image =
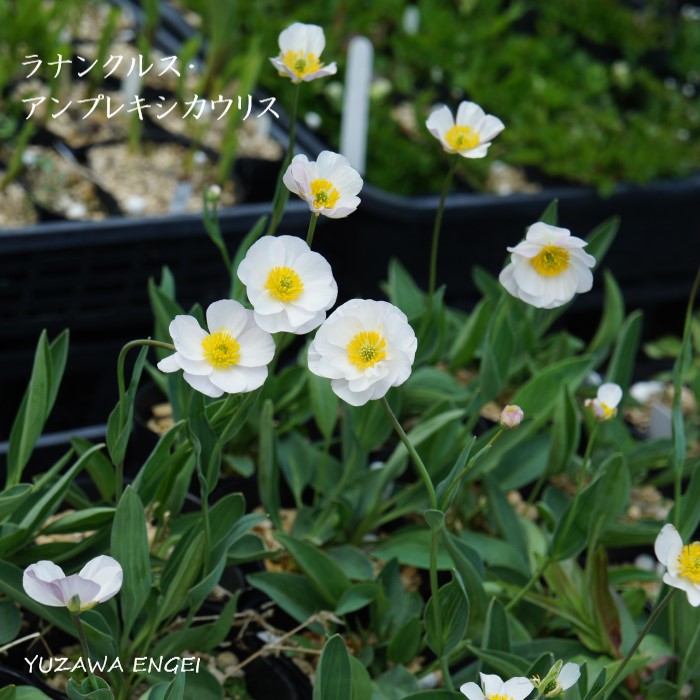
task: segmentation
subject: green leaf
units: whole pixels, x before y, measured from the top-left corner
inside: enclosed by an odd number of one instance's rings
[[[277,528],[282,528],[279,512],[280,506],[279,483],[279,470],[275,454],[276,439],[274,425],[274,406],[272,400],[266,399],[263,405],[260,417],[259,444],[258,487],[262,504]]]
[[[429,509],[424,511],[424,516],[426,521],[431,529],[432,530],[440,530],[445,523],[445,515],[442,511],[435,509]]]
[[[134,402],[136,393],[148,350],[148,346],[143,346],[140,350],[134,365],[130,382],[123,398],[115,407],[108,418],[108,425],[106,439],[108,450],[114,465],[123,464],[129,439],[131,433],[133,421]]]
[[[52,522],[46,527],[42,529],[41,534],[45,535],[75,533],[84,533],[93,530],[98,530],[112,522],[115,512],[114,507],[95,507],[93,508],[87,508],[69,513]]]
[[[406,696],[405,696],[404,700],[458,700],[464,697],[462,694],[445,690],[439,689],[437,690],[426,690]]]
[[[517,515],[496,482],[490,476],[485,476],[483,481],[485,486],[491,514],[495,521],[498,529],[504,539],[512,544],[514,548],[519,554],[523,561],[527,566],[527,545],[521,523]]]
[[[599,268],[600,265],[616,236],[620,225],[620,219],[617,217],[613,217],[603,222],[598,226],[586,237],[587,245],[585,251],[596,259],[595,269]]]
[[[369,674],[367,670],[358,659],[353,656],[349,656],[351,669],[352,681],[351,679],[352,689],[352,700],[371,700],[372,696],[372,684]]]
[[[492,671],[505,678],[512,677],[523,676],[527,671],[529,663],[520,657],[510,653],[496,650],[486,649],[469,646],[468,648],[471,652],[485,663]]]
[[[643,311],[637,310],[628,316],[619,331],[616,342],[606,375],[606,381],[618,384],[626,394],[631,380],[637,356],[642,327]]]
[[[316,674],[313,693],[313,700],[352,700],[352,673],[349,654],[341,636],[336,634],[328,640],[323,649]]]
[[[425,296],[410,274],[398,259],[392,258],[389,263],[387,284],[382,286],[391,303],[403,311],[409,320],[417,319],[424,313],[426,306]]]
[[[562,386],[567,386],[573,391],[581,384],[594,365],[594,359],[588,356],[564,359],[542,370],[517,391],[512,399],[512,403],[520,406],[523,410],[526,417],[536,417],[538,425],[545,421],[555,408]]]
[[[510,299],[503,296],[503,300],[497,308],[489,323],[482,350],[482,359],[479,378],[482,400],[487,401],[497,396],[505,385],[508,379],[512,365],[512,356],[514,344],[514,340],[509,313]]]
[[[591,529],[589,533],[595,528],[596,536],[604,532],[611,523],[615,521],[627,504],[631,486],[631,479],[623,454],[616,454],[610,456],[598,469],[599,476],[596,480],[600,482],[597,488],[597,497],[592,505],[592,512],[590,517]]]
[[[554,198],[539,217],[538,221],[545,223],[552,226],[558,226],[558,199]]]
[[[202,491],[208,495],[213,491],[219,479],[221,456],[221,444],[216,433],[212,429],[206,417],[204,395],[194,391],[191,397],[187,423],[189,438],[194,450],[196,467]]]
[[[338,615],[344,615],[361,609],[370,604],[378,595],[380,588],[377,583],[364,582],[353,585],[344,592],[341,596],[334,612]]]
[[[484,630],[484,636],[482,646],[486,649],[507,652],[511,652],[511,643],[508,625],[507,615],[503,606],[496,598],[492,598],[488,608]]]
[[[204,545],[204,533],[200,532],[197,536],[190,541],[184,539],[179,542],[167,563],[162,576],[161,587],[163,595],[158,611],[158,620],[165,620],[183,608],[189,591],[201,575]]]
[[[24,503],[32,491],[32,485],[28,484],[18,484],[14,486],[6,489],[0,493],[0,520],[8,516],[12,516]]]
[[[124,577],[120,595],[122,616],[124,628],[123,635],[127,638],[135,622],[151,593],[152,580],[146,518],[143,504],[132,487],[128,486],[120,499],[114,519],[111,536],[111,550],[114,557],[121,565],[124,571]]]
[[[13,685],[9,685],[0,690],[0,700],[16,700],[16,687]],[[47,698],[42,692],[40,697]]]
[[[164,700],[183,700],[184,696],[186,674],[182,671],[175,673],[175,676],[169,685],[165,694]]]
[[[21,625],[21,617],[19,609],[12,602],[6,601],[0,601],[0,646],[14,640],[18,636]]]
[[[391,639],[387,651],[387,656],[390,661],[397,664],[409,664],[418,654],[421,648],[422,643],[421,639],[422,627],[420,618],[416,616],[411,618],[402,625],[398,629]]]
[[[277,539],[288,551],[302,571],[308,576],[321,596],[334,608],[338,605],[343,595],[352,585],[349,579],[338,565],[326,554],[315,546],[304,541],[287,535],[277,534]]]
[[[545,474],[549,476],[565,471],[579,444],[581,430],[577,405],[570,387],[564,386],[561,390],[553,416],[553,422],[551,432],[551,440]]]
[[[71,700],[81,700],[88,698],[91,700],[112,700],[114,697],[106,681],[100,677],[94,675],[89,678],[86,678],[78,684],[74,679],[69,679],[66,689],[66,693]],[[93,684],[97,686],[96,690]]]
[[[339,402],[339,398],[333,391],[329,380],[318,376],[312,373],[307,373],[307,379],[314,418],[321,434],[328,440],[332,437],[337,421],[337,417]]]
[[[606,351],[616,340],[624,320],[625,309],[623,296],[612,274],[606,269],[604,276],[605,291],[603,313],[597,330],[586,351],[588,353],[593,353],[599,351]]]
[[[489,322],[493,314],[495,304],[492,299],[482,299],[477,304],[470,315],[468,321],[462,325],[448,353],[450,363],[449,367],[452,372],[465,366],[473,359],[478,349],[482,345]]]
[[[450,507],[459,489],[459,485],[464,470],[471,454],[476,438],[473,437],[465,446],[462,450],[455,464],[446,478],[437,485],[436,492],[437,497],[441,510],[446,512]]]
[[[15,700],[51,700],[50,697],[38,689],[30,686],[18,686],[14,696]]]
[[[463,639],[468,625],[470,608],[469,600],[463,587],[458,579],[454,578],[451,582],[439,589],[436,596],[431,596],[426,606],[424,616],[424,623],[426,631],[426,640],[428,645],[437,656],[442,656],[453,650]],[[440,635],[438,630],[435,610],[435,605],[439,605],[442,621],[442,634]]]
[[[285,573],[262,572],[248,575],[248,582],[253,588],[257,588],[267,595],[283,610],[300,623],[304,623],[320,610],[329,609],[323,598],[319,594],[314,586],[303,576]]]
[[[470,599],[475,616],[480,617],[487,604],[487,600],[483,585],[483,567],[478,555],[470,546],[444,529],[443,534],[443,540],[456,570],[460,576],[466,589],[469,593]]]
[[[29,382],[11,430],[7,458],[7,470],[6,487],[14,486],[21,480],[22,472],[29,460],[38,439],[53,407],[64,371],[68,348],[68,330],[61,333],[53,342],[49,343],[46,331],[42,331],[36,348],[33,367]]]

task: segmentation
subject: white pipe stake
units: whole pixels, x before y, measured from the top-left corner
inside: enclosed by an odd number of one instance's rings
[[[373,47],[368,37],[359,36],[352,38],[349,44],[340,138],[340,151],[348,160],[351,166],[361,174],[365,173],[369,108],[369,98],[372,75],[373,55]]]

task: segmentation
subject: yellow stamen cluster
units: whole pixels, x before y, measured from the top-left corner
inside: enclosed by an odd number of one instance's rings
[[[338,191],[331,182],[325,179],[319,178],[314,180],[310,184],[311,192],[313,196],[313,206],[318,209],[323,208],[333,208],[337,202],[340,196]]]
[[[492,695],[484,696],[489,700],[513,700],[511,696],[509,696],[498,694],[494,694],[496,695]]]
[[[695,584],[700,584],[700,542],[694,542],[694,543],[684,546],[681,553],[678,558],[679,576],[688,579]]]
[[[302,50],[297,51],[291,50],[285,53],[283,57],[283,62],[297,77],[302,78],[307,75],[315,72],[321,69],[323,65],[318,59],[316,55],[312,53],[307,53]]]
[[[538,274],[547,277],[551,277],[559,275],[568,269],[570,265],[570,254],[565,248],[553,245],[545,245],[539,253],[531,259],[531,263]]]
[[[231,334],[228,330],[223,329],[208,335],[202,342],[202,347],[206,361],[212,366],[217,369],[225,369],[236,365],[240,359],[240,346],[238,342]]]
[[[292,269],[286,266],[273,267],[269,274],[265,286],[272,296],[278,300],[284,302],[294,301],[302,294],[304,287],[303,281],[297,273]]]
[[[347,346],[348,360],[359,369],[364,370],[372,367],[382,360],[386,358],[386,340],[376,331],[364,331],[355,335]]]
[[[474,130],[467,126],[463,125],[455,125],[448,130],[445,134],[445,139],[451,148],[456,151],[461,151],[473,149],[479,145],[480,141],[479,135]]]

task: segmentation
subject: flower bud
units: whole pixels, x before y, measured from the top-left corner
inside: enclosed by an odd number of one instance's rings
[[[510,429],[518,427],[524,418],[524,413],[520,407],[516,405],[507,405],[502,411],[499,417],[499,421],[498,421],[502,428],[506,429]]]

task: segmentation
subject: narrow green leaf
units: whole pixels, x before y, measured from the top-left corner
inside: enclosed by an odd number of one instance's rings
[[[302,571],[307,575],[323,598],[334,607],[338,605],[343,595],[352,585],[349,579],[338,565],[326,554],[315,546],[304,541],[287,535],[277,534],[277,539],[288,551]]]
[[[507,615],[503,606],[496,598],[492,598],[487,612],[484,630],[484,637],[482,646],[486,649],[507,652],[511,652],[511,643],[508,625]]]
[[[275,447],[276,441],[274,425],[274,407],[271,399],[266,399],[263,405],[260,417],[259,444],[258,487],[262,504],[277,528],[281,529],[279,485],[279,469],[275,455]]]
[[[352,673],[349,654],[341,636],[336,634],[328,640],[323,650],[316,673],[313,695],[313,700],[352,700]]]
[[[424,624],[426,631],[426,640],[428,645],[437,656],[441,656],[450,652],[462,641],[468,625],[470,605],[463,587],[456,578],[452,581],[439,589],[436,596],[431,597],[426,606],[424,616]],[[434,605],[440,605],[442,624],[442,636],[438,634]]]
[[[144,605],[150,596],[152,581],[146,517],[143,504],[132,487],[128,486],[119,501],[112,528],[111,539],[112,556],[121,564],[124,571],[124,577],[120,595],[123,624],[123,635],[127,638]]]
[[[638,310],[629,315],[625,320],[620,329],[606,375],[606,381],[615,383],[621,386],[625,394],[629,386],[636,361],[642,328],[642,311]]]
[[[249,575],[248,582],[252,587],[260,590],[270,597],[279,607],[300,623],[307,622],[310,617],[319,611],[329,608],[324,600],[313,585],[303,576],[294,574],[263,572]]]
[[[328,440],[332,437],[337,421],[337,417],[339,402],[339,398],[333,391],[329,380],[307,372],[307,379],[314,418],[321,434]]]
[[[361,609],[367,606],[375,599],[379,592],[380,588],[377,583],[365,582],[352,585],[341,596],[334,612],[338,615],[344,615]]]

